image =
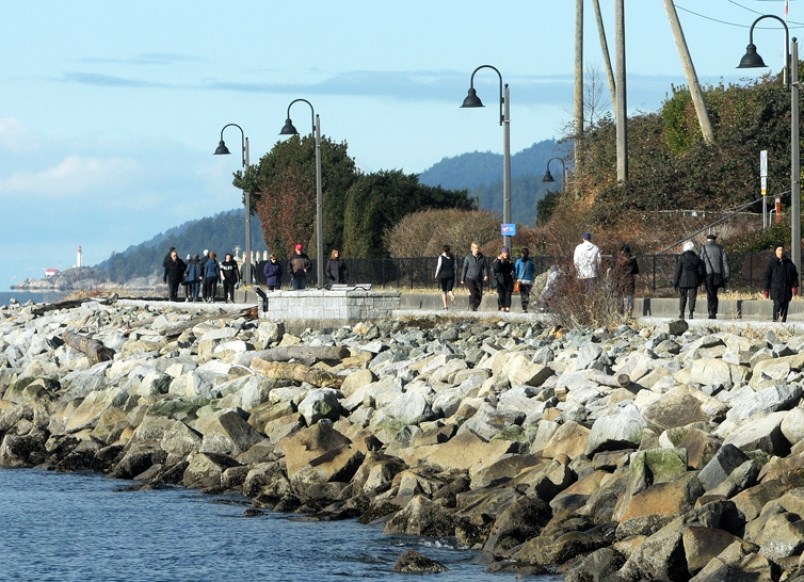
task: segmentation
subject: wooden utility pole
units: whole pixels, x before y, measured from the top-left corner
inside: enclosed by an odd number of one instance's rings
[[[593,0],[593,5],[601,48],[602,57],[610,91],[610,98],[612,107],[616,107],[616,87],[605,30],[604,23],[602,17],[599,0]]]
[[[574,170],[576,174],[581,166],[583,154],[584,128],[584,102],[583,93],[584,87],[583,64],[583,0],[576,0],[575,60],[575,84],[574,107],[575,129],[574,156]],[[578,193],[577,186],[574,189],[577,196]],[[562,187],[566,190],[567,186],[565,183]],[[577,179],[573,181],[577,185]]]
[[[616,71],[616,94],[615,113],[616,133],[617,179],[619,183],[624,183],[628,179],[627,142],[626,70],[624,0],[615,0],[615,17]]]
[[[689,51],[673,0],[664,0],[664,4],[675,40],[689,88],[704,141],[708,145],[714,143],[714,135],[700,86]]]

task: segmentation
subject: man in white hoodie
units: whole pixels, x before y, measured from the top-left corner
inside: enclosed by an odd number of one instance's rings
[[[578,279],[586,281],[590,289],[593,288],[602,264],[602,258],[600,248],[591,242],[592,235],[588,232],[582,233],[582,242],[575,248],[574,255],[574,263]]]

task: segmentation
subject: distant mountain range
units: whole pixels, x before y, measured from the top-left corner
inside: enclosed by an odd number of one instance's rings
[[[419,175],[420,183],[451,189],[467,188],[470,197],[476,198],[481,209],[502,212],[503,200],[503,155],[489,152],[471,152],[444,159]],[[536,214],[536,202],[549,191],[561,190],[563,178],[559,161],[550,168],[556,183],[542,183],[548,160],[555,157],[564,158],[571,150],[569,145],[559,144],[554,140],[546,140],[537,143],[511,156],[511,167],[512,181],[511,188],[512,216],[515,223],[527,225],[533,225]]]
[[[113,282],[122,282],[141,277],[151,277],[160,273],[162,259],[170,246],[176,246],[182,258],[189,254],[202,253],[204,249],[213,250],[221,256],[226,252],[235,252],[234,244],[239,244],[241,254],[244,246],[244,209],[234,209],[201,219],[189,221],[156,235],[148,240],[116,253],[93,268]],[[467,189],[470,197],[476,198],[481,209],[502,213],[502,177],[503,155],[487,152],[473,152],[450,158],[445,158],[420,174],[419,179],[422,184],[450,189]],[[512,155],[512,217],[517,224],[532,225],[535,219],[536,203],[549,190],[556,191],[562,189],[562,175],[560,162],[550,167],[556,182],[548,184],[541,182],[548,160],[554,157],[565,157],[569,147],[554,140],[545,140]],[[252,217],[252,247],[255,252],[267,251],[258,218]]]

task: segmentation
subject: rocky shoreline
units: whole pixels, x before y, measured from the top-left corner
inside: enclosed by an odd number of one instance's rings
[[[406,321],[383,321],[291,334],[282,323],[254,319],[255,312],[108,304],[91,300],[71,308],[46,310],[33,304],[0,308],[0,467],[46,466],[61,471],[91,470],[140,482],[144,488],[178,485],[214,492],[238,491],[253,501],[252,516],[264,509],[299,512],[318,519],[356,518],[394,533],[454,537],[465,546],[482,551],[490,571],[559,572],[570,581],[715,580],[804,580],[801,552],[804,547],[804,337],[784,330],[729,329],[678,321],[563,333],[543,322],[467,321],[434,316]]]

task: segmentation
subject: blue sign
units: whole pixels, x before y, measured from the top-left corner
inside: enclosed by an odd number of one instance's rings
[[[504,222],[501,226],[501,236],[516,236],[516,224],[506,224]]]

